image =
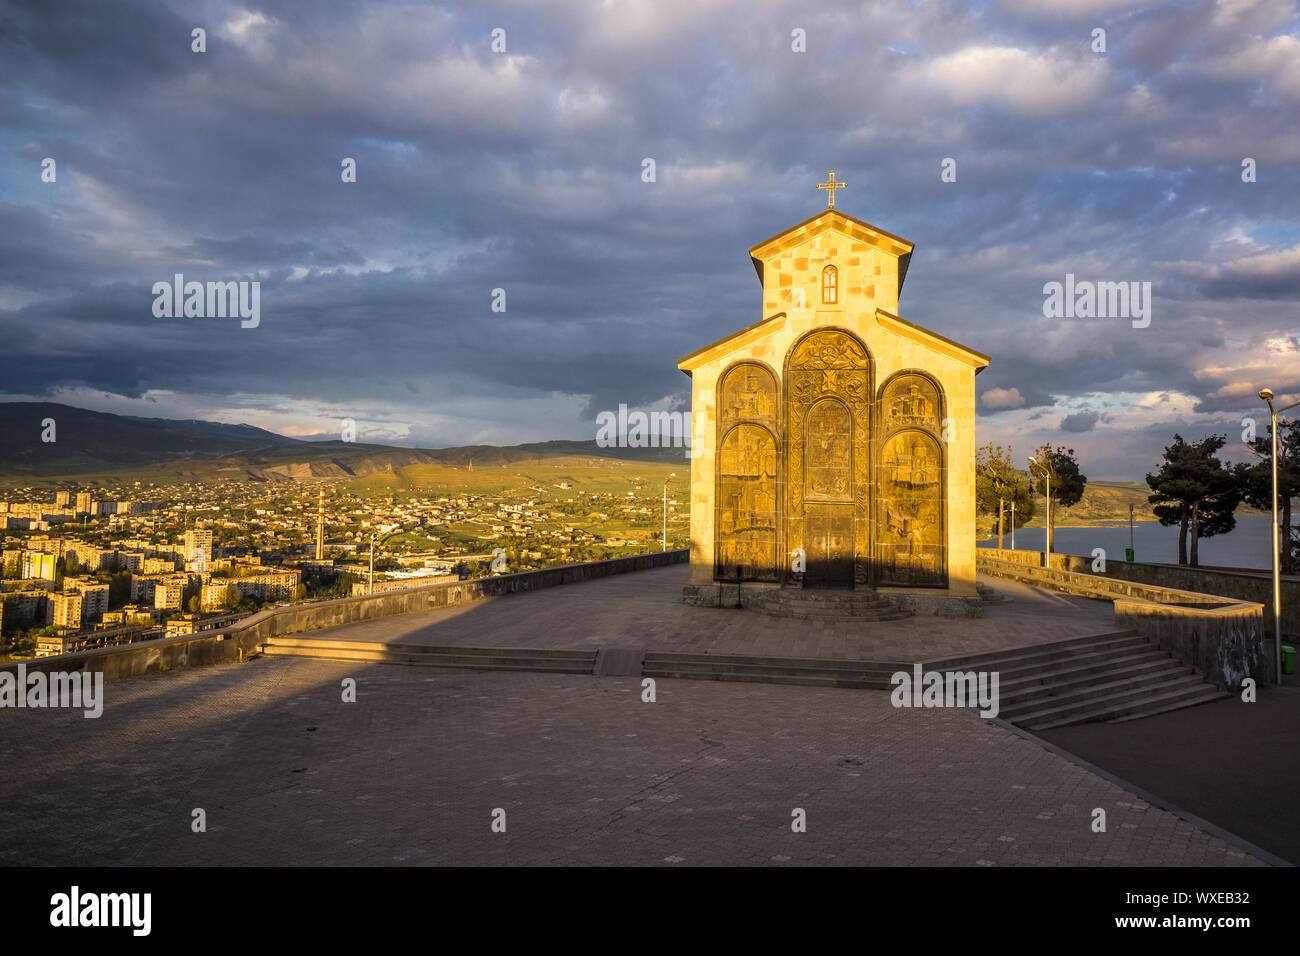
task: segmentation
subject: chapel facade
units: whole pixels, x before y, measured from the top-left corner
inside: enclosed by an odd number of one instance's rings
[[[677,366],[692,378],[691,538],[687,603],[718,606],[747,589],[788,588],[874,591],[915,613],[962,614],[975,600],[975,376],[990,358],[899,317],[898,300],[914,244],[831,208],[749,249],[762,289],[762,320],[680,359]]]

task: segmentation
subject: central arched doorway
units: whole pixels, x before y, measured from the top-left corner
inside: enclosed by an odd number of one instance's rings
[[[872,364],[868,350],[856,336],[839,328],[814,331],[795,342],[787,355],[784,379],[787,449],[786,547],[792,555],[788,582],[808,587],[849,588],[868,585],[871,548],[870,496],[870,456]]]

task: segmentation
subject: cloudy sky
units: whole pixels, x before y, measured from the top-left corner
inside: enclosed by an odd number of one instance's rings
[[[1300,400],[1300,31],[1293,0],[870,2],[858,5],[694,0],[443,4],[342,2],[32,3],[0,4],[0,399],[47,399],[125,414],[247,422],[297,436],[338,432],[340,418],[356,420],[359,439],[429,446],[592,437],[602,409],[682,407],[690,395],[676,358],[760,319],[760,291],[746,248],[823,209],[827,168],[848,184],[836,206],[917,244],[899,307],[904,317],[993,356],[980,385],[979,438],[1027,452],[1047,440],[1074,447],[1093,478],[1140,478],[1175,432],[1240,434],[1243,414],[1259,415],[1258,387],[1269,384],[1284,402]],[[260,280],[261,324],[251,329],[230,318],[155,318],[152,286],[180,272],[189,280]],[[1043,286],[1070,273],[1087,280],[1152,282],[1152,322],[1043,317]],[[957,182],[940,182],[943,159],[956,159]],[[341,182],[343,158],[356,159],[357,182]],[[193,28],[206,29],[206,53],[191,51]],[[493,289],[506,289],[506,313],[491,311]],[[56,160],[56,182],[41,181],[44,158]],[[656,182],[642,182],[644,158],[656,160]],[[1242,182],[1243,159],[1254,159],[1257,182]],[[792,50],[793,30],[806,31],[806,53]],[[492,51],[494,29],[505,30],[505,53]],[[1095,29],[1105,29],[1105,53],[1093,52]]]

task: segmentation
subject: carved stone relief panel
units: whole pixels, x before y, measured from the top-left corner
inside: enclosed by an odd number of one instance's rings
[[[905,429],[890,436],[883,445],[878,475],[880,483],[877,511],[878,517],[877,542],[879,583],[904,586],[945,586],[947,582],[944,501],[944,471],[941,447],[934,436],[916,429]]]
[[[905,374],[894,377],[886,386],[881,398],[882,432],[887,435],[899,428],[908,427],[918,428],[938,434],[940,426],[941,399],[934,384],[928,377],[917,374]]]
[[[778,410],[776,383],[770,371],[759,365],[746,363],[735,366],[727,372],[720,389],[719,417],[722,422],[748,421],[776,422]]]
[[[797,342],[788,356],[785,383],[785,421],[787,444],[786,550],[803,549],[810,567],[808,580],[793,574],[796,583],[848,586],[868,583],[870,547],[870,462],[871,360],[864,347],[851,333],[829,328],[812,334]],[[826,565],[813,574],[814,559]],[[831,502],[845,507],[827,509]]]
[[[743,423],[730,427],[719,446],[717,457],[719,475],[716,511],[717,548],[716,575],[719,580],[776,580],[777,516],[777,448],[774,436],[767,428],[757,424]]]
[[[847,407],[837,399],[819,401],[808,413],[805,429],[805,498],[811,500],[850,502],[852,489],[852,446],[853,436],[852,419]]]

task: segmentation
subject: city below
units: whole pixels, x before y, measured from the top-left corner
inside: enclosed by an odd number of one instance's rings
[[[3,572],[0,591],[0,662],[206,631],[270,607],[344,597],[645,552],[667,546],[683,547],[687,521],[663,490],[670,466],[657,463],[557,457],[507,469],[418,465],[401,471],[434,486],[385,487],[402,483],[392,470],[354,481],[265,483],[226,479],[172,484],[132,481],[87,490],[11,487],[0,502],[0,543]],[[457,493],[451,483],[476,490]]]

